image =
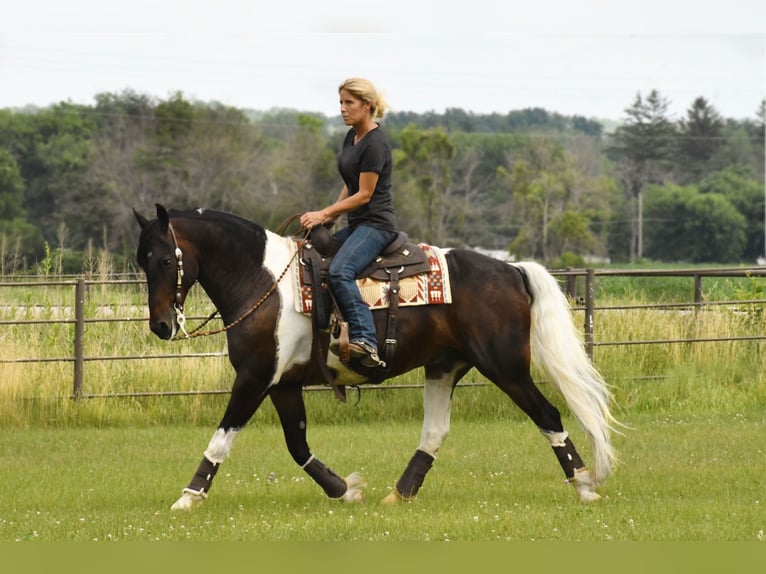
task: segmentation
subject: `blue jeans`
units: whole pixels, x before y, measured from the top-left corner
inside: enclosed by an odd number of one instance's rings
[[[352,233],[347,227],[341,230],[334,235],[342,244],[334,257],[329,269],[328,279],[330,288],[336,299],[344,318],[349,323],[349,341],[363,341],[377,350],[377,338],[371,311],[369,307],[363,300],[356,282],[357,275],[373,261],[396,236],[396,232],[383,230],[359,224]]]

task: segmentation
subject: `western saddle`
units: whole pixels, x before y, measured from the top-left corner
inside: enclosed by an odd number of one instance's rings
[[[331,334],[339,340],[339,358],[344,363],[350,363],[348,327],[328,286],[328,271],[334,255],[338,250],[341,244],[324,225],[312,229],[307,239],[300,247],[300,274],[302,286],[311,288],[312,300],[313,352],[325,377],[335,390],[341,400],[345,401],[345,393],[334,384],[334,378],[326,367],[326,355]],[[397,347],[397,321],[399,297],[399,279],[431,271],[428,254],[416,244],[410,241],[406,233],[400,231],[395,238],[372,263],[359,274],[358,279],[367,278],[389,282],[386,334],[382,357],[385,364],[378,368],[385,368],[390,364]]]

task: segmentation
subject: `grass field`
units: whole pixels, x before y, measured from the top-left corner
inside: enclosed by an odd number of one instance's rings
[[[766,535],[766,457],[759,439],[766,430],[764,411],[743,412],[732,410],[689,417],[637,415],[626,421],[632,428],[615,440],[623,462],[601,491],[605,498],[592,505],[579,504],[563,477],[550,449],[531,423],[518,420],[481,422],[462,419],[457,408],[452,432],[416,501],[391,507],[378,504],[389,491],[416,445],[420,422],[382,418],[378,423],[312,425],[309,435],[314,452],[341,475],[360,470],[368,480],[365,503],[346,504],[326,499],[320,489],[291,461],[276,425],[255,423],[239,436],[232,458],[221,467],[209,499],[192,513],[171,513],[168,509],[190,478],[213,429],[199,426],[181,426],[0,430],[0,459],[7,470],[0,495],[0,541],[30,540],[67,541],[513,541],[761,541]],[[586,457],[589,450],[571,421],[566,421]]]
[[[0,497],[0,541],[318,541],[640,541],[766,541],[766,460],[760,438],[766,425],[766,355],[761,341],[714,341],[696,344],[622,345],[595,347],[595,362],[613,388],[616,416],[631,428],[614,440],[623,463],[601,491],[605,499],[588,507],[577,502],[544,438],[510,401],[495,388],[478,386],[456,390],[452,431],[416,502],[391,508],[377,504],[390,490],[417,445],[422,415],[421,389],[349,391],[349,403],[341,404],[328,392],[306,393],[310,443],[315,454],[341,475],[360,470],[369,481],[366,503],[353,506],[332,501],[290,460],[272,407],[265,403],[236,443],[232,457],[219,471],[209,500],[192,514],[173,514],[168,509],[190,479],[226,404],[226,395],[71,399],[72,365],[65,363],[8,363],[0,365],[0,464],[5,471]],[[700,312],[624,309],[599,312],[596,318],[596,341],[703,338],[761,335],[766,327],[766,319],[760,307],[742,304],[708,308]],[[226,390],[233,374],[225,358],[87,362],[85,366],[86,393]],[[87,315],[135,313],[136,322],[88,324],[85,355],[159,354],[169,352],[221,352],[226,344],[220,336],[177,343],[160,342],[148,333],[139,293],[96,285],[89,294]],[[71,355],[72,325],[5,325],[0,332],[1,358]],[[48,318],[71,302],[71,292],[45,288],[13,301],[0,292],[8,306],[1,318]],[[637,303],[690,299],[678,294],[690,285],[654,286],[649,296],[639,282],[621,282],[616,293],[601,293],[601,302]],[[763,281],[705,283],[726,299],[760,296]],[[537,376],[543,391],[559,407],[584,458],[590,460],[589,448],[559,397]],[[208,314],[200,297],[189,302],[190,313]],[[421,372],[394,381],[406,384],[422,383]],[[474,371],[465,380],[483,383]]]

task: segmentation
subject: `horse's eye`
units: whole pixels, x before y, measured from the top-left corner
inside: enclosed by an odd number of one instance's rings
[[[170,258],[168,257],[164,259],[163,260],[162,262],[165,267],[169,267],[170,266],[172,262]]]

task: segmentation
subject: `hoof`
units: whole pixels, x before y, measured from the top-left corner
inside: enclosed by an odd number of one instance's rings
[[[580,501],[584,503],[588,503],[597,501],[603,498],[598,493],[591,491],[586,491],[582,492],[578,492],[578,496]]]
[[[362,489],[367,486],[367,484],[363,477],[357,473],[353,473],[345,478],[347,489],[342,497],[342,501],[355,503],[364,501],[364,495]]]
[[[386,497],[382,499],[381,504],[391,505],[400,503],[401,502],[408,502],[413,501],[416,497],[404,497],[395,487]]]
[[[396,504],[403,500],[400,494],[396,490],[392,490],[386,497],[382,499],[381,504],[391,505]]]
[[[586,468],[576,469],[573,478],[568,481],[574,486],[574,487],[578,497],[581,502],[586,503],[594,502],[600,500],[601,496],[595,490],[595,483],[590,472]]]
[[[171,507],[171,511],[188,511],[198,506],[207,498],[206,494],[185,489],[182,494],[182,495]]]

